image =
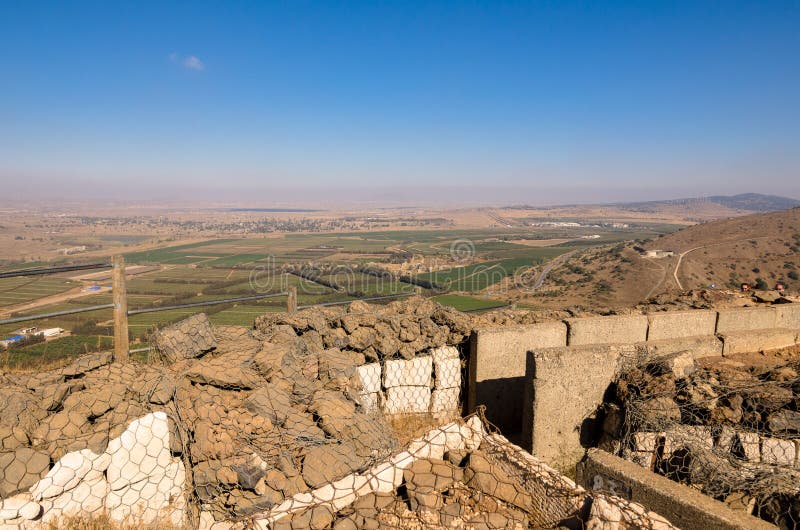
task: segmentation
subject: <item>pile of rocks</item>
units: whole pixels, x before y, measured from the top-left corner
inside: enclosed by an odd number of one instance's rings
[[[49,520],[69,513],[92,513],[101,509],[120,519],[132,514],[150,520],[186,502],[197,503],[217,520],[229,520],[263,511],[293,496],[368,467],[397,449],[397,440],[380,411],[451,414],[458,409],[462,365],[455,345],[465,340],[471,330],[471,318],[419,298],[381,308],[355,303],[347,310],[314,309],[291,315],[269,315],[259,318],[255,329],[212,327],[202,314],[167,328],[154,337],[159,364],[113,363],[110,352],[84,356],[61,369],[30,374],[0,374],[0,521],[16,523],[24,519]],[[134,455],[126,464],[116,464],[122,454]],[[175,494],[185,483],[188,498]],[[367,375],[377,376],[377,386]],[[145,446],[134,445],[144,438]]]
[[[616,385],[616,398],[612,407],[626,407],[629,420],[635,423],[634,430],[654,430],[671,423],[734,428],[792,437],[800,435],[800,377],[794,363],[775,366],[749,365],[733,360],[696,362],[688,352],[661,362],[631,369],[623,373]]]
[[[161,370],[147,366],[110,364],[110,354],[93,354],[79,359],[62,370],[32,374],[4,374],[0,415],[0,495],[3,499],[0,508],[0,522],[11,527],[26,527],[49,523],[63,516],[107,513],[112,519],[122,520],[133,514],[147,521],[160,517],[181,522],[183,518],[185,473],[184,464],[171,449],[169,410],[166,406],[176,385]]]
[[[796,486],[800,478],[798,453],[800,449],[800,382],[796,363],[781,364],[745,363],[729,359],[701,359],[695,362],[689,354],[682,354],[661,361],[626,370],[615,384],[613,399],[604,404],[602,430],[599,445],[655,472],[691,485],[735,508],[777,522],[788,513],[800,513],[800,499]],[[769,515],[768,511],[779,504],[784,513]]]
[[[348,308],[312,308],[293,315],[281,314],[266,314],[256,319],[255,328],[267,337],[286,333],[297,334],[311,352],[319,352],[329,347],[361,353],[367,361],[377,361],[396,358],[413,359],[417,354],[439,346],[460,344],[468,337],[473,327],[473,321],[469,316],[426,299],[416,297],[382,306],[372,306],[363,302],[352,302]]]
[[[446,452],[443,459],[430,458],[417,460],[403,472],[403,487],[391,492],[371,493],[360,498],[352,505],[339,512],[333,525],[334,530],[388,527],[401,528],[454,528],[529,529],[529,515],[533,506],[533,499],[520,482],[493,463],[482,451],[455,450]],[[303,525],[305,513],[281,524],[285,528],[309,528]]]

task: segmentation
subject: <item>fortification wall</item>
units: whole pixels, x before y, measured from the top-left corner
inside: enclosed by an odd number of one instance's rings
[[[567,341],[567,345],[574,346],[590,345],[608,343],[614,343],[618,344],[640,342],[647,340],[648,328],[648,319],[646,315],[630,315],[626,316],[575,318],[565,320],[569,329]]]
[[[777,310],[772,307],[755,307],[751,308],[739,308],[718,310],[718,315],[716,331],[717,334],[723,334],[733,332],[772,329],[778,327]]]
[[[653,473],[637,465],[598,449],[589,449],[586,460],[578,466],[578,482],[590,490],[610,491],[619,496],[641,504],[665,517],[674,525],[685,530],[705,530],[709,528],[724,530],[736,530],[744,528],[756,530],[774,530],[775,526],[753,516],[734,510],[694,489]]]
[[[678,339],[697,336],[712,336],[716,333],[717,312],[709,310],[695,310],[693,311],[679,311],[659,313],[648,315],[648,324],[647,341]]]
[[[477,329],[471,335],[467,411],[474,411],[478,405],[485,405],[487,418],[504,432],[513,433],[523,432],[526,440],[533,440],[533,432],[540,424],[525,426],[525,421],[531,422],[537,405],[532,401],[534,393],[541,400],[551,389],[531,387],[528,398],[524,387],[535,379],[541,383],[543,370],[547,370],[553,378],[569,382],[572,390],[566,394],[572,399],[585,387],[597,384],[603,390],[610,384],[614,374],[607,371],[609,366],[599,366],[594,356],[600,351],[592,348],[570,352],[562,349],[615,344],[635,345],[640,355],[656,358],[686,352],[693,358],[781,348],[800,343],[800,304],[788,304],[783,306],[668,312],[645,315],[622,315],[567,319],[563,321],[502,328]],[[553,431],[549,418],[543,425],[546,432],[578,432],[580,427],[570,422]],[[544,408],[562,408],[567,400],[554,391],[553,398]],[[539,352],[547,348],[562,348],[558,354],[550,353],[540,358],[526,356],[529,351]],[[537,443],[540,449],[550,445],[540,439]],[[528,360],[541,366],[525,368]],[[561,364],[552,360],[553,354],[562,359]],[[562,414],[562,420],[567,421],[568,414]]]
[[[528,353],[525,399],[525,411],[523,415],[523,438],[533,454],[560,470],[570,469],[582,458],[584,451],[581,441],[581,433],[585,428],[584,424],[602,401],[608,385],[614,378],[622,358],[635,356],[636,348],[632,345],[598,345],[592,346],[564,347],[541,349]]]
[[[484,404],[491,410],[492,422],[512,432],[521,430],[522,404],[521,398],[525,389],[526,355],[531,348],[548,348],[566,344],[567,326],[564,322],[549,322],[545,323],[494,329],[477,330],[470,339],[470,358],[481,362],[469,362],[468,409],[473,412],[477,405]]]

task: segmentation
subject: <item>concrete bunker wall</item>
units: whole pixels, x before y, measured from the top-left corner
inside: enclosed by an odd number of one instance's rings
[[[776,528],[774,525],[740,511],[734,511],[725,504],[709,497],[692,488],[651,472],[637,465],[598,449],[590,449],[586,458],[578,467],[577,479],[579,483],[589,490],[609,491],[628,500],[639,503],[663,516],[674,525],[685,530],[704,530],[710,528],[725,530],[730,530],[746,528],[756,530],[767,530]]]
[[[526,397],[526,384],[543,384],[543,370],[550,371],[552,377],[569,382],[572,389],[568,394],[551,394],[559,408],[565,405],[565,396],[573,396],[590,381],[605,389],[611,382],[615,373],[607,374],[607,367],[598,365],[594,358],[598,350],[561,351],[562,365],[553,361],[552,353],[540,358],[541,367],[526,367],[529,361],[536,364],[537,358],[528,356],[528,352],[540,352],[548,348],[575,348],[617,344],[635,345],[648,356],[657,357],[688,351],[695,357],[715,356],[740,352],[787,347],[800,342],[800,303],[778,306],[726,309],[717,311],[697,310],[655,313],[648,315],[629,315],[566,319],[562,322],[549,322],[505,328],[476,329],[470,339],[469,378],[467,386],[467,412],[472,412],[480,405],[486,405],[486,417],[504,432],[512,436],[524,433],[526,441],[539,424],[534,418],[535,400],[542,400],[552,389],[530,388]],[[575,424],[564,429],[580,430]],[[526,427],[524,421],[534,422]]]
[[[709,310],[695,310],[693,311],[679,311],[659,313],[648,315],[648,331],[646,340],[650,341],[676,339],[698,336],[712,336],[716,333],[717,312]]]
[[[618,343],[618,344],[639,342],[647,340],[648,326],[648,319],[646,315],[631,315],[625,316],[579,318],[567,319],[566,321],[569,328],[567,345],[575,346],[590,345],[606,343]]]
[[[469,382],[467,390],[468,411],[474,411],[478,405],[486,405],[491,421],[508,432],[519,431],[522,427],[522,397],[525,389],[526,361],[527,352],[532,348],[546,348],[566,345],[567,327],[564,322],[548,322],[510,328],[488,329],[475,331],[470,340]]]

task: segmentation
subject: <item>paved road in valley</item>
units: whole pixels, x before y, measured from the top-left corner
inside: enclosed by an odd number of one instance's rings
[[[541,287],[550,271],[564,262],[577,252],[577,249],[567,253],[560,256],[553,260],[545,266],[540,275],[532,287],[530,291],[535,291]]]

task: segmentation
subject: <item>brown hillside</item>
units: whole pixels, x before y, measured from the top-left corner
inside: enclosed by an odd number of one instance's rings
[[[633,306],[657,295],[707,287],[713,285],[718,289],[738,289],[741,282],[755,283],[760,279],[771,288],[778,282],[784,283],[792,295],[800,291],[800,207],[789,210],[734,218],[698,224],[649,241],[592,249],[579,253],[551,272],[541,289],[533,293],[521,293],[519,302],[548,307],[576,305],[594,309],[600,307],[620,308]],[[675,256],[663,258],[647,257],[637,249],[673,251]]]

